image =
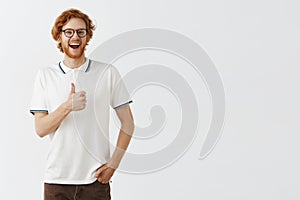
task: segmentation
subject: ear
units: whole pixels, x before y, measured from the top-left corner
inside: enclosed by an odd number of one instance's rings
[[[57,41],[57,42],[61,43],[61,34],[59,34]]]

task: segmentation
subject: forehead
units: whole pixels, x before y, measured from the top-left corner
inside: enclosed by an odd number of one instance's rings
[[[86,28],[86,26],[85,21],[79,18],[73,18],[69,20],[63,27],[63,29],[71,28],[73,29]]]

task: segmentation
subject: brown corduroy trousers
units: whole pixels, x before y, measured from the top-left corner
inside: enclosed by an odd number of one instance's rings
[[[96,181],[90,184],[80,185],[74,185],[56,184],[52,184],[44,183],[44,200],[111,200],[110,190],[110,186],[109,183],[105,184],[101,183],[100,182],[96,180]]]

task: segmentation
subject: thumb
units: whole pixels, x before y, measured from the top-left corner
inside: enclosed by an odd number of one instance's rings
[[[102,165],[96,172],[95,177],[97,177],[98,178],[101,173],[106,169],[109,168],[105,165]]]
[[[70,94],[74,94],[75,92],[75,87],[74,83],[71,83],[71,89]]]

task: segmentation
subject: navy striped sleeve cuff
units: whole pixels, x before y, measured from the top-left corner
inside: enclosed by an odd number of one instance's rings
[[[127,102],[122,104],[115,107],[113,108],[116,109],[117,109],[129,104],[133,102],[132,100],[131,100]]]
[[[30,110],[30,113],[34,115],[36,112],[41,112],[39,113],[44,112],[48,113],[48,110]]]

